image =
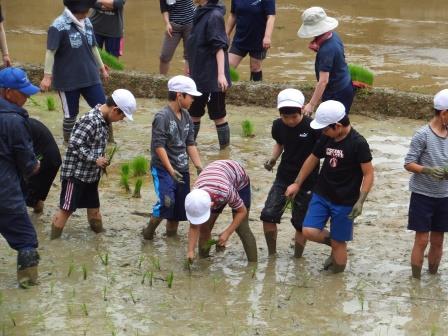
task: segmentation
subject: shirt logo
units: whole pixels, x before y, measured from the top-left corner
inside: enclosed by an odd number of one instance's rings
[[[338,166],[338,159],[340,159],[344,158],[344,155],[343,150],[338,149],[326,148],[326,155],[330,157],[329,164],[330,166],[334,168]]]
[[[251,5],[254,6],[259,5],[257,4],[261,3],[262,0],[256,0],[252,2]]]
[[[301,133],[300,132],[299,137],[303,137],[301,138],[306,137],[308,136],[308,133]]]

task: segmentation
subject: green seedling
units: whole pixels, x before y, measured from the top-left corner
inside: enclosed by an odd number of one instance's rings
[[[125,175],[121,174],[120,179],[120,185],[124,188],[127,193],[130,193],[131,189],[130,191],[129,179],[129,175]]]
[[[106,158],[108,161],[108,165],[110,165],[112,161],[114,156],[118,149],[118,146],[116,145],[115,145],[108,147],[108,149],[106,151]],[[102,168],[103,173],[107,176],[107,168],[105,167],[106,168]]]
[[[130,289],[129,292],[131,299],[134,304],[136,304],[136,301],[132,291],[132,289]]]
[[[217,245],[218,244],[218,240],[214,239],[208,239],[210,240],[206,240],[208,241],[206,242],[204,247],[208,249],[210,249],[213,245]]]
[[[145,280],[149,275],[149,271],[148,271],[144,272],[144,273],[142,277],[141,284],[144,285],[145,281]]]
[[[353,81],[355,86],[360,87],[368,87],[373,85],[374,78],[374,74],[369,70],[359,65],[353,64],[349,64],[348,67],[351,75],[352,81]]]
[[[153,276],[154,278],[153,273],[151,270],[149,273],[149,286],[152,287],[153,283]]]
[[[136,181],[134,191],[132,197],[135,198],[141,198],[141,188],[143,183],[143,179],[142,178],[138,178]]]
[[[50,295],[53,295],[54,293],[54,285],[55,287],[54,281],[51,281],[50,284]]]
[[[109,262],[108,252],[107,251],[104,255],[98,254],[99,258],[100,258],[101,262],[104,266],[108,266]]]
[[[55,100],[53,96],[48,96],[46,99],[46,103],[48,111],[54,111],[56,108],[56,104]]]
[[[87,267],[84,265],[82,265],[83,280],[86,280],[87,278]]]
[[[72,298],[75,298],[76,294],[76,292],[75,288],[72,288]]]
[[[87,306],[84,302],[83,304],[82,302],[81,309],[85,316],[88,316],[89,314]]]
[[[3,301],[3,294],[4,293],[0,292],[0,305],[2,305]]]
[[[254,278],[256,274],[257,270],[257,266],[255,264],[252,269],[251,279],[252,278]]]
[[[120,62],[118,58],[112,55],[104,50],[99,48],[99,53],[102,60],[105,65],[114,70],[124,70],[124,64],[121,62]]]
[[[247,119],[245,120],[243,120],[241,125],[242,127],[242,133],[243,137],[253,137],[255,136],[254,131],[254,127],[253,122]]]
[[[107,286],[104,286],[103,289],[103,300],[106,301],[107,301],[107,290],[108,292]]]
[[[133,174],[133,176],[143,176],[147,173],[148,169],[148,160],[143,156],[136,156],[131,162],[131,166]]]
[[[172,288],[172,284],[174,279],[174,275],[173,272],[170,272],[167,276],[167,278],[166,279],[168,288]]]
[[[129,163],[125,163],[123,164],[122,164],[120,169],[121,175],[124,175],[129,176],[130,174],[130,167]]]
[[[16,327],[17,326],[16,321],[13,315],[11,314],[13,313],[8,313],[8,315],[13,326],[14,327]]]
[[[288,198],[287,197],[286,202],[282,210],[282,212],[284,212],[288,209],[290,209],[292,213],[294,206],[294,199],[290,198]]]
[[[238,82],[240,78],[240,76],[236,69],[234,67],[230,67],[230,77],[232,82]]]
[[[41,104],[38,102],[32,97],[28,97],[28,101],[30,101],[33,105],[34,106],[42,108]]]
[[[191,266],[193,263],[193,259],[189,258],[187,258],[186,260],[185,258],[184,264],[184,268],[186,271],[187,269],[190,274],[191,272]]]
[[[138,264],[138,268],[141,269],[142,264],[145,259],[145,256],[144,255],[140,255],[139,257]]]
[[[361,306],[361,310],[364,310],[365,296],[364,287],[365,289],[365,284],[361,278],[355,287],[358,299],[358,300]]]
[[[70,263],[67,275],[67,277],[70,277],[74,270],[75,268],[75,266],[72,260],[71,263]]]
[[[160,271],[161,269],[160,261],[158,257],[151,257],[151,261],[154,269],[155,269]]]

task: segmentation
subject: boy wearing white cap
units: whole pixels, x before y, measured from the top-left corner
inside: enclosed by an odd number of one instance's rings
[[[168,105],[155,115],[152,125],[151,154],[151,171],[153,178],[155,191],[158,199],[153,208],[152,215],[147,226],[142,232],[145,239],[152,240],[156,229],[163,219],[167,220],[166,228],[167,236],[174,236],[177,232],[179,222],[187,219],[184,205],[185,197],[190,191],[189,157],[199,173],[203,169],[194,138],[194,130],[193,123],[188,111],[195,97],[202,96],[197,90],[195,82],[189,77],[179,75],[172,78],[168,81]]]
[[[315,118],[311,123],[312,128],[322,130],[323,135],[316,144],[311,155],[305,161],[294,183],[287,188],[285,195],[292,198],[302,187],[305,180],[318,164],[320,159],[324,159],[303,225],[303,234],[306,239],[331,246],[332,250],[331,254],[324,265],[325,270],[330,268],[335,273],[344,272],[347,260],[347,241],[353,240],[353,220],[362,213],[363,204],[373,184],[374,174],[370,149],[365,138],[352,128],[343,104],[337,101],[331,100],[321,103],[316,112]],[[325,229],[326,221],[330,218],[330,231]]]
[[[98,190],[98,185],[101,175],[101,171],[109,165],[108,160],[105,155],[110,123],[122,120],[126,117],[131,121],[136,108],[136,100],[130,91],[123,89],[117,89],[106,100],[105,104],[96,106],[76,122],[70,137],[68,146],[61,169],[61,179],[62,183],[60,199],[60,207],[53,219],[51,233],[51,239],[59,238],[70,215],[78,208],[87,208],[87,216],[90,227],[96,234],[103,231]]]
[[[276,254],[277,227],[286,208],[287,199],[284,195],[287,187],[294,181],[298,171],[306,159],[310,155],[315,144],[320,135],[319,131],[314,130],[310,125],[312,119],[300,113],[304,103],[303,93],[296,89],[288,88],[279,93],[277,99],[277,107],[281,116],[272,123],[272,136],[275,141],[270,159],[264,163],[265,170],[272,171],[279,157],[281,157],[275,180],[270,190],[260,217],[263,222],[263,227],[269,255]],[[295,257],[301,258],[306,241],[302,233],[302,224],[311,196],[311,192],[316,180],[319,166],[317,166],[306,180],[300,192],[296,194],[292,204],[292,215],[291,222],[295,229]]]
[[[409,186],[411,193],[408,220],[408,230],[415,230],[415,239],[411,256],[412,277],[420,279],[426,247],[430,242],[430,247],[428,255],[428,263],[429,273],[433,274],[437,273],[443,251],[444,233],[448,231],[448,132],[448,89],[444,89],[436,94],[434,98],[434,115],[429,123],[418,130],[412,138],[409,151],[405,159],[405,169],[413,173],[410,180]]]

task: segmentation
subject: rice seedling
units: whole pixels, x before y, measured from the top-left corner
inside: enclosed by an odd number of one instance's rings
[[[251,278],[253,279],[255,276],[257,271],[257,267],[255,264],[252,269]]]
[[[160,261],[158,257],[151,257],[151,261],[154,269],[155,269],[160,271],[161,269]]]
[[[54,281],[51,281],[50,284],[50,295],[53,295],[54,293],[54,285],[55,287]]]
[[[84,315],[87,316],[89,315],[88,309],[86,304],[84,303],[81,304],[81,309]]]
[[[3,301],[3,294],[0,290],[0,305],[2,305]]]
[[[149,271],[148,271],[144,272],[144,273],[142,277],[141,284],[144,285],[146,277],[150,276],[149,275]]]
[[[75,298],[76,294],[76,292],[75,288],[72,288],[72,298]]]
[[[143,183],[143,179],[142,178],[138,178],[136,181],[133,194],[132,197],[135,198],[141,198],[141,188]]]
[[[42,154],[38,154],[37,156],[36,154],[36,159],[40,161],[42,161],[43,157],[43,155]]]
[[[121,175],[125,175],[129,176],[130,174],[130,167],[129,163],[125,163],[121,165],[121,170],[120,168],[121,174]]]
[[[149,272],[149,284],[151,288],[153,284],[153,272],[151,272],[153,271]]]
[[[361,310],[364,310],[365,296],[364,290],[365,286],[365,285],[362,279],[360,280],[359,280],[355,288],[357,294],[358,300],[361,306]]]
[[[134,296],[133,293],[132,289],[130,289],[129,292],[131,299],[134,304],[136,304],[137,301],[136,301]]]
[[[34,106],[42,108],[42,107],[40,103],[36,101],[36,99],[32,97],[28,97],[28,101],[30,101],[33,105]]]
[[[238,71],[233,67],[230,67],[230,77],[232,82],[238,82],[240,78]]]
[[[13,326],[14,327],[16,327],[17,326],[16,321],[14,317],[10,311],[8,314],[8,316]]]
[[[292,198],[288,198],[287,197],[286,202],[282,210],[283,214],[287,209],[290,209],[292,213],[294,206],[294,199]]]
[[[438,329],[436,325],[434,323],[431,327],[431,330],[430,335],[432,336],[436,336],[437,334]]]
[[[108,289],[106,285],[103,287],[103,301],[107,301],[107,295]]]
[[[167,275],[167,278],[166,279],[168,288],[172,288],[173,281],[174,279],[174,275],[172,271]]]
[[[120,184],[125,190],[128,194],[130,192],[129,177],[129,164],[124,164],[121,166],[120,179]]]
[[[242,133],[243,137],[253,137],[255,136],[254,131],[254,126],[253,122],[247,119],[245,120],[243,120],[241,125],[242,127]]]
[[[75,266],[72,260],[70,264],[69,263],[69,268],[67,273],[67,277],[70,277],[73,272],[75,268]]]
[[[55,100],[53,96],[48,96],[46,99],[46,103],[48,111],[54,111],[56,108],[56,104]]]
[[[148,160],[143,156],[136,156],[131,162],[131,167],[133,174],[134,178],[136,176],[143,176],[147,173],[148,169]]]
[[[87,269],[86,265],[82,265],[83,280],[86,280],[87,278]]]
[[[141,269],[142,264],[145,259],[145,256],[144,255],[140,255],[138,261],[138,268]]]
[[[124,70],[124,64],[121,62],[120,62],[118,58],[112,55],[104,50],[99,48],[98,51],[99,49],[100,56],[104,64],[108,66],[110,68],[114,70]]]
[[[191,266],[193,263],[193,259],[189,258],[188,258],[186,260],[185,258],[184,265],[184,269],[188,271],[190,274],[192,270],[191,271]]]
[[[363,88],[370,87],[373,85],[374,75],[371,71],[365,68],[360,65],[353,64],[349,64],[348,66],[351,76],[353,84],[356,87]]]
[[[101,262],[104,266],[108,266],[109,262],[109,259],[108,252],[107,252],[103,255],[99,253],[98,255],[101,261]]]
[[[214,239],[211,239],[207,240],[207,241],[204,246],[204,248],[210,249],[213,245],[217,245],[218,241],[219,240]]]

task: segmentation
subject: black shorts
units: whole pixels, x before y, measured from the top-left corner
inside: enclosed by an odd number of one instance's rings
[[[224,118],[226,115],[225,92],[213,92],[211,93],[203,93],[202,96],[195,97],[189,111],[191,117],[196,117],[201,118],[205,113],[205,107],[207,104],[207,109],[210,119],[213,120]]]
[[[292,210],[284,208],[287,200],[284,194],[289,184],[276,178],[270,190],[264,207],[259,218],[264,222],[275,223],[279,223],[284,212],[288,212],[291,211],[291,222],[297,231],[302,231],[302,226],[312,195],[311,191],[302,190],[297,193],[292,206]]]
[[[62,180],[62,185],[60,197],[60,208],[63,210],[73,212],[80,208],[86,208],[90,209],[99,208],[100,206],[98,190],[98,185],[99,181],[91,183],[86,183],[76,179],[71,179],[67,180]]]
[[[267,54],[267,50],[265,49],[260,50],[256,51],[251,51],[236,47],[232,42],[232,44],[229,53],[231,53],[242,57],[244,58],[249,52],[249,56],[258,60],[263,60],[266,58]]]
[[[410,200],[408,219],[408,229],[420,232],[427,232],[431,231],[440,232],[448,232],[448,197],[442,198],[434,198],[412,192]]]

